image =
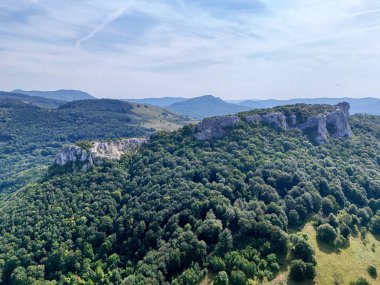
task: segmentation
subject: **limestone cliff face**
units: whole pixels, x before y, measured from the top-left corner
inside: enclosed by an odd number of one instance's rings
[[[82,148],[78,146],[67,146],[61,149],[54,161],[54,164],[60,166],[64,166],[69,164],[78,165],[82,170],[86,170],[95,164],[101,164],[104,159],[120,159],[122,155],[129,153],[133,153],[140,149],[141,145],[147,142],[147,139],[137,138],[132,138],[128,139],[124,139],[106,142],[94,142],[91,148],[87,150]]]
[[[229,128],[234,127],[241,119],[237,116],[223,116],[217,117],[207,118],[203,120],[198,124],[196,128],[195,137],[199,140],[206,140],[214,138],[219,138],[223,136]]]
[[[207,140],[224,136],[228,129],[233,127],[241,120],[242,120],[248,123],[263,123],[277,128],[283,130],[294,128],[298,128],[308,135],[313,142],[319,145],[328,143],[330,138],[352,137],[352,132],[348,121],[350,105],[346,101],[335,106],[335,110],[318,114],[308,117],[306,121],[299,123],[296,115],[292,114],[287,117],[282,112],[273,112],[261,115],[256,114],[244,116],[228,116],[208,118],[199,123],[196,128],[195,134],[195,138],[199,140]]]

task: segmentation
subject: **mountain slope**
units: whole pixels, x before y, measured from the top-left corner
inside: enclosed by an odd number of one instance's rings
[[[201,141],[194,138],[195,127],[187,126],[177,131],[158,134],[136,154],[117,161],[107,161],[87,172],[69,172],[49,177],[16,193],[0,209],[0,267],[3,283],[18,281],[31,284],[37,279],[41,283],[53,280],[74,284],[153,284],[196,285],[209,270],[219,280],[230,280],[231,284],[244,284],[272,280],[291,262],[290,278],[311,279],[315,278],[315,254],[306,236],[294,232],[294,228],[302,227],[312,216],[317,232],[323,232],[335,249],[347,247],[349,237],[367,229],[375,230],[380,208],[380,118],[372,116],[352,116],[350,120],[354,136],[350,138],[331,139],[330,144],[313,146],[307,136],[297,129],[280,130],[263,123],[241,121],[219,138]],[[311,107],[297,106],[298,116],[307,117]],[[318,112],[323,111],[324,106],[319,106]]]
[[[343,101],[348,102],[351,106],[351,114],[363,114],[380,115],[380,99],[374,98],[318,98],[305,98],[303,99],[275,100],[274,99],[264,100],[247,100],[238,103],[241,105],[248,106],[254,108],[271,108],[277,106],[281,106],[301,103],[308,104],[331,104],[333,105]]]
[[[187,100],[186,98],[178,97],[163,97],[161,98],[152,98],[132,99],[125,99],[125,101],[137,103],[147,104],[152,105],[164,107],[169,105]]]
[[[74,101],[61,106],[56,109],[47,109],[38,107],[20,100],[9,98],[2,98],[0,104],[0,192],[15,190],[30,181],[34,181],[41,176],[61,146],[66,143],[72,143],[83,140],[97,140],[124,137],[142,136],[157,130],[173,130],[184,124],[184,119],[158,107],[130,104],[122,101],[106,99]]]
[[[59,100],[45,98],[43,97],[35,96],[31,96],[23,94],[16,93],[10,92],[6,92],[0,91],[0,99],[7,98],[12,99],[16,99],[33,104],[34,105],[47,108],[56,108],[65,103],[67,102]]]
[[[166,107],[167,109],[179,114],[186,116],[191,118],[200,119],[207,117],[222,115],[230,114],[234,114],[238,112],[245,111],[252,109],[249,107],[232,104],[225,102],[219,98],[209,95],[205,96],[197,97],[180,102],[172,104]]]
[[[31,96],[35,96],[64,101],[84,100],[89,99],[96,99],[95,97],[85,92],[78,90],[67,90],[45,91],[27,91],[18,89],[11,92],[21,94],[23,94]]]

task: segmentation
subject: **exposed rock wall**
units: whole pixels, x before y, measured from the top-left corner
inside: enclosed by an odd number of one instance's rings
[[[70,164],[76,164],[81,167],[82,170],[86,170],[95,164],[99,164],[105,159],[120,159],[122,155],[129,153],[133,153],[140,149],[141,145],[147,142],[147,139],[137,138],[131,138],[129,139],[124,139],[106,142],[94,142],[91,148],[87,150],[82,148],[78,146],[69,146],[63,147],[54,160],[54,164],[60,166],[64,166]]]
[[[282,130],[285,130],[291,128],[297,128],[301,130],[310,137],[311,140],[317,144],[324,144],[328,143],[330,137],[334,138],[349,137],[353,135],[348,121],[350,105],[345,102],[335,105],[336,109],[331,112],[327,112],[311,116],[304,123],[297,123],[297,116],[293,114],[286,117],[282,112],[274,112],[261,115],[255,114],[254,115],[242,116],[241,119],[249,123],[254,123],[259,122],[273,126]],[[196,127],[195,138],[199,140],[207,140],[224,136],[228,128],[234,127],[240,120],[240,118],[236,116],[224,116],[220,117],[208,118],[200,122]]]
[[[217,117],[207,118],[203,120],[197,125],[195,133],[195,137],[199,140],[206,140],[214,138],[219,138],[225,135],[226,131],[230,128],[235,126],[241,119],[237,116],[223,116]]]

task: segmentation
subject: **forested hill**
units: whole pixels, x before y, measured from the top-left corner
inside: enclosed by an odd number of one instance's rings
[[[189,125],[177,131],[159,133],[135,155],[129,155],[118,161],[109,161],[86,172],[82,171],[50,176],[43,181],[29,185],[12,196],[0,209],[0,271],[3,284],[198,284],[208,271],[210,276],[215,276],[214,284],[254,284],[275,278],[289,267],[289,279],[299,281],[314,279],[317,273],[314,251],[305,235],[298,234],[294,230],[312,219],[319,241],[337,249],[349,246],[350,237],[360,232],[380,233],[380,118],[372,116],[352,116],[350,120],[353,137],[330,138],[329,143],[318,145],[312,143],[308,135],[298,128],[280,129],[261,121],[249,122],[241,120],[221,136],[208,139],[197,139],[194,126]],[[298,106],[299,115],[307,117],[308,107]]]
[[[21,101],[25,103],[29,103],[40,107],[51,108],[56,108],[66,103],[67,102],[63,101],[41,97],[35,96],[30,96],[23,94],[10,92],[6,92],[0,91],[0,100],[2,100],[2,102],[3,106],[5,102],[8,101],[8,102],[17,100]],[[4,100],[7,99],[9,100]]]
[[[27,91],[18,89],[11,92],[21,94],[23,94],[31,96],[35,96],[64,101],[66,101],[83,100],[96,99],[95,97],[85,92],[78,90],[67,90],[45,91]]]
[[[124,137],[139,137],[161,129],[171,130],[179,127],[185,123],[184,119],[158,107],[129,103],[117,100],[106,99],[90,100],[83,100],[67,103],[55,109],[42,108],[33,104],[30,98],[38,98],[23,95],[28,98],[22,100],[0,97],[0,193],[13,191],[24,185],[41,177],[62,145],[69,143],[73,143],[84,140],[101,140]]]

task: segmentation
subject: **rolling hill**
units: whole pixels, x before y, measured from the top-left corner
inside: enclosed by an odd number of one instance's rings
[[[107,99],[73,101],[52,109],[43,108],[18,99],[10,98],[4,98],[0,96],[0,192],[12,191],[30,182],[40,178],[59,149],[66,143],[72,143],[83,140],[96,140],[147,135],[157,130],[173,130],[183,125],[187,121],[179,116],[158,107],[128,103],[123,101]]]
[[[228,103],[219,98],[210,95],[203,96],[194,98],[179,102],[166,106],[166,109],[170,110],[176,113],[190,118],[201,119],[207,117],[222,115],[230,114],[234,114],[242,111],[246,111],[251,109],[250,107],[233,104]]]
[[[27,91],[18,89],[11,92],[21,94],[23,94],[31,96],[35,96],[64,101],[84,100],[89,99],[96,99],[95,97],[85,92],[78,90],[67,90],[45,91]]]
[[[0,99],[8,98],[11,99],[16,99],[20,100],[24,102],[30,103],[37,106],[48,108],[56,108],[66,103],[65,101],[50,99],[43,97],[35,96],[31,96],[23,94],[11,92],[6,92],[0,91]]]
[[[380,199],[380,117],[365,115],[348,116],[348,103],[338,106],[316,105],[299,105],[247,112],[236,115],[205,119],[197,125],[187,125],[175,131],[158,133],[137,152],[117,160],[109,160],[82,171],[68,169],[63,165],[52,165],[50,169],[61,169],[11,195],[0,207],[0,271],[3,284],[58,284],[195,285],[207,279],[215,284],[316,284],[378,284],[375,271],[379,269]],[[329,133],[329,143],[313,144],[312,137],[313,132],[321,132],[323,128]],[[117,114],[127,114],[134,107],[104,102]],[[88,108],[87,102],[60,108],[74,111]],[[103,112],[103,106],[96,105],[91,113]],[[342,121],[350,130],[350,135],[344,135]],[[202,132],[213,136],[199,136]]]
[[[152,98],[132,99],[126,99],[124,100],[130,102],[139,103],[153,105],[163,107],[168,106],[175,103],[181,102],[187,100],[186,98],[178,97],[163,97],[161,98]]]

